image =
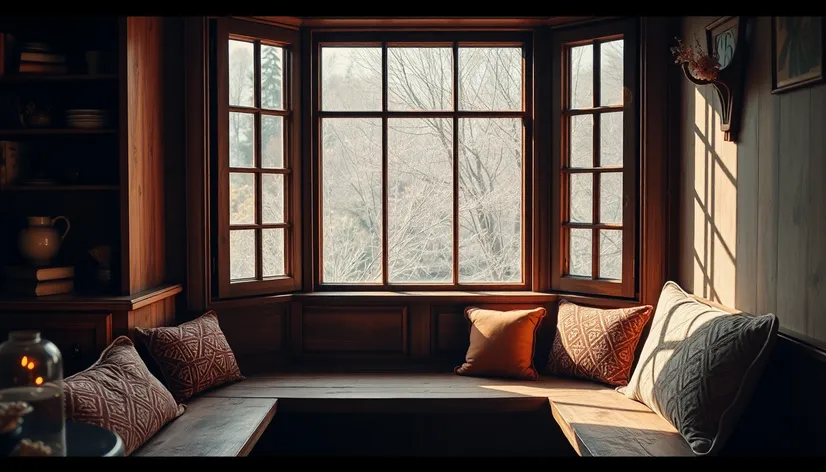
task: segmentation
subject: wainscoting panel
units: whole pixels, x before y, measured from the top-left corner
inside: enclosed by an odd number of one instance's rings
[[[304,306],[300,317],[302,353],[348,352],[353,353],[395,353],[404,355],[408,354],[408,333],[407,306],[349,306],[345,307],[325,306]]]

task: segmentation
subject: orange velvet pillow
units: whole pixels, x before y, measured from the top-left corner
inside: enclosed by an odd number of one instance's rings
[[[471,324],[470,343],[466,356],[466,361],[460,366],[455,368],[454,372],[460,375],[477,376],[508,377],[535,381],[538,377],[533,361],[537,329],[541,320],[547,314],[544,307],[529,309],[502,311],[470,307],[465,310],[465,316]]]
[[[560,374],[594,380],[614,386],[626,386],[629,381],[636,348],[643,330],[651,316],[652,306],[648,305],[621,309],[602,309],[580,306],[563,299],[558,304],[557,328],[548,362],[545,371],[550,374]]]

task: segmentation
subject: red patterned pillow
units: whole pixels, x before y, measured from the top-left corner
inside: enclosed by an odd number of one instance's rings
[[[635,350],[643,330],[650,318],[653,307],[648,305],[621,309],[602,309],[580,306],[563,299],[558,304],[557,328],[548,362],[545,369],[547,373],[567,375],[595,380],[614,386],[624,386],[628,384],[634,359]]]
[[[209,311],[194,320],[183,323],[176,327],[164,327],[148,329],[136,328],[136,335],[145,345],[162,372],[167,386],[177,401],[182,402],[209,388],[244,379],[241,373],[233,353],[219,325],[217,314],[213,311]]]
[[[98,360],[91,367],[64,379],[65,408],[67,420],[97,425],[117,433],[124,443],[125,454],[128,455],[148,440],[168,422],[185,412],[183,405],[178,405],[171,394],[158,379],[151,374],[137,352],[131,340],[125,336],[120,336],[105,349]]]

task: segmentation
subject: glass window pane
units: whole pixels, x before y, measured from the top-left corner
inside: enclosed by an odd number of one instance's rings
[[[603,173],[600,177],[600,223],[613,223],[622,224],[623,194],[623,174],[618,172],[612,172],[608,173]]]
[[[452,48],[422,47],[389,47],[388,52],[388,109],[395,111],[422,110],[431,110],[436,111],[453,109],[452,86],[453,71],[452,64]]]
[[[622,276],[622,231],[618,230],[600,230],[600,259],[599,264],[600,278],[613,279],[621,280]]]
[[[230,279],[233,280],[255,278],[255,261],[256,251],[254,230],[230,230]]]
[[[521,270],[522,252],[521,242],[522,198],[522,121],[518,119],[502,119],[473,118],[459,120],[459,259],[459,281],[464,283],[497,282],[520,282],[522,278]]]
[[[229,199],[230,221],[230,225],[245,224],[254,224],[256,207],[255,198],[255,183],[254,174],[248,173],[231,173],[229,175]]]
[[[284,176],[279,174],[262,174],[262,218],[264,224],[285,223],[284,212]]]
[[[284,155],[283,126],[283,117],[278,116],[262,115],[261,120],[262,160],[261,164],[263,168],[284,168],[283,153]]]
[[[519,111],[523,110],[522,97],[522,49],[518,47],[466,47],[458,49],[459,101],[459,109],[464,110]]]
[[[570,68],[571,72],[570,83],[570,104],[571,108],[591,108],[593,105],[593,44],[571,47]]]
[[[623,73],[624,69],[623,64],[623,53],[624,41],[621,39],[600,44],[600,106],[620,105],[623,104],[623,87],[624,81]]]
[[[262,44],[260,48],[261,80],[261,104],[262,108],[280,110],[284,109],[283,91],[283,48],[279,47]]]
[[[263,249],[262,253],[263,273],[263,277],[281,276],[286,274],[285,269],[285,260],[284,253],[285,249],[284,238],[284,229],[279,228],[275,229],[262,229],[262,241]]]
[[[581,223],[593,223],[593,182],[594,178],[592,174],[570,174],[570,222]]]
[[[322,110],[329,111],[378,111],[382,109],[382,69],[381,48],[371,47],[323,47],[321,52],[322,96]]]
[[[623,166],[623,112],[619,112],[603,113],[600,119],[600,166]]]
[[[249,113],[244,113],[230,112],[229,117],[229,157],[230,167],[240,167],[249,168],[254,166],[254,142],[255,136],[254,115]]]
[[[254,106],[254,45],[250,42],[234,40],[229,40],[228,45],[229,101],[229,106],[245,106],[250,107]]]
[[[577,168],[588,168],[593,167],[593,117],[589,115],[570,116],[570,167]]]
[[[570,239],[569,244],[569,275],[590,277],[592,274],[592,229],[569,229],[569,235]]]
[[[391,283],[420,283],[452,282],[453,246],[453,196],[452,163],[453,124],[450,118],[422,119],[388,119],[388,276]]]
[[[323,119],[322,128],[322,193],[323,283],[380,283],[382,275],[381,237],[382,205],[382,132],[380,119],[360,118]]]

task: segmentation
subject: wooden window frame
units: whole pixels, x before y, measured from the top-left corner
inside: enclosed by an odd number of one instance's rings
[[[310,162],[312,169],[312,246],[311,265],[313,272],[313,291],[429,291],[488,290],[527,291],[533,288],[535,281],[532,266],[534,248],[532,212],[535,201],[533,194],[534,157],[533,122],[534,91],[533,30],[519,31],[432,31],[315,32],[311,38],[311,79],[310,102],[311,150]],[[458,197],[453,200],[453,279],[451,283],[394,284],[388,282],[387,221],[387,198],[386,185],[383,189],[382,281],[378,283],[323,283],[322,199],[320,127],[323,117],[374,117],[383,119],[382,182],[387,180],[386,123],[388,118],[432,117],[443,116],[454,120],[454,157],[456,152],[457,122],[459,118],[483,117],[497,118],[519,118],[523,119],[522,154],[523,162],[522,185],[521,283],[458,283]],[[458,111],[458,94],[454,93],[454,108],[450,111],[387,111],[386,89],[388,83],[383,79],[382,112],[321,111],[321,48],[326,45],[344,46],[353,45],[382,47],[398,45],[411,46],[451,46],[454,52],[453,73],[454,87],[458,84],[456,58],[457,48],[465,46],[510,47],[522,47],[523,69],[522,111]],[[387,67],[386,47],[382,53],[382,68],[385,76]],[[454,194],[458,196],[458,180],[453,178]],[[454,159],[453,176],[457,174],[458,160]]]
[[[640,142],[640,123],[638,70],[640,56],[636,22],[633,18],[562,30],[555,34],[552,43],[553,65],[553,77],[558,81],[552,91],[552,163],[551,190],[559,199],[551,202],[551,253],[551,287],[553,291],[628,298],[635,298],[637,291],[636,277],[638,272],[637,255],[639,244],[637,237],[641,209],[638,205],[638,176],[641,163]],[[599,120],[600,114],[621,109],[623,113],[623,221],[621,225],[608,225],[599,223],[599,178],[593,180],[593,221],[589,224],[567,222],[569,206],[569,181],[571,173],[588,172],[595,176],[604,172],[604,168],[594,170],[572,169],[566,166],[570,150],[568,127],[570,116],[589,114],[594,116],[593,147],[594,160],[598,163],[600,138]],[[598,43],[624,38],[624,100],[622,106],[599,106],[600,72]],[[573,109],[569,108],[570,47],[594,43],[594,105],[587,109]],[[622,255],[622,280],[594,279],[593,274],[598,274],[599,254],[599,229],[622,229],[623,242]],[[592,277],[567,276],[569,263],[569,239],[566,234],[571,227],[592,229]]]
[[[212,161],[214,172],[211,209],[216,224],[213,230],[214,252],[217,256],[217,264],[212,264],[214,280],[219,298],[227,298],[284,293],[300,290],[302,277],[301,268],[301,161],[300,157],[301,129],[300,35],[297,30],[236,19],[215,18],[212,34],[213,66],[212,72],[214,80],[210,122],[214,146],[211,151],[215,157]],[[229,103],[228,56],[228,42],[231,38],[254,41],[255,102],[253,107],[231,107]],[[284,52],[282,67],[284,111],[262,110],[260,92],[260,43],[281,46]],[[241,108],[255,115],[254,168],[237,169],[229,167],[229,135],[228,131],[230,111]],[[231,225],[229,221],[229,176],[231,171],[253,173],[256,183],[256,223],[248,225]],[[231,229],[255,229],[256,249],[256,279],[230,281],[230,256],[229,237]],[[283,169],[262,169],[260,165],[261,154],[260,118],[263,114],[284,117],[283,135],[285,147]],[[262,224],[262,178],[264,174],[284,175],[284,224]],[[263,278],[262,231],[271,228],[284,228],[285,275]]]

